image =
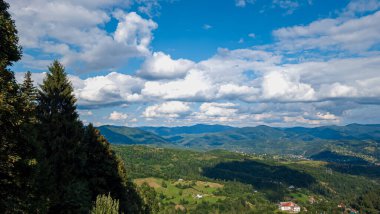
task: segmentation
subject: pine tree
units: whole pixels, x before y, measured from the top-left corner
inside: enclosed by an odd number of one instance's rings
[[[118,214],[119,212],[119,201],[117,200],[112,199],[112,198],[109,193],[107,197],[107,195],[100,195],[96,197],[95,207],[94,205],[93,209],[92,207],[91,214]]]
[[[50,67],[39,92],[38,98],[37,117],[39,124],[39,139],[43,144],[43,154],[40,160],[42,167],[40,179],[41,189],[46,190],[40,193],[46,197],[48,203],[46,205],[50,213],[80,213],[89,211],[91,204],[88,183],[82,176],[85,162],[85,156],[81,142],[83,135],[83,126],[78,117],[75,104],[76,100],[73,94],[73,88],[68,79],[64,68],[58,61],[54,61]]]
[[[9,66],[14,62],[18,61],[21,57],[21,48],[18,44],[18,40],[17,31],[14,22],[11,18],[11,16],[8,11],[9,6],[10,5],[2,0],[0,0],[0,30],[1,34],[0,39],[0,69],[2,70]]]
[[[23,163],[22,173],[22,177],[21,181],[23,188],[25,197],[22,204],[24,205],[26,211],[31,212],[35,212],[36,210],[40,210],[40,206],[42,198],[36,194],[36,179],[37,173],[39,169],[37,159],[41,149],[41,145],[38,143],[37,138],[38,131],[36,126],[37,124],[36,116],[37,98],[37,90],[33,83],[31,76],[31,72],[27,71],[25,74],[23,83],[20,86],[20,95],[22,99],[23,105],[22,113],[20,111],[20,115],[23,119],[22,129],[21,131],[22,135],[20,136],[21,140],[18,145],[22,148],[20,154],[22,158],[19,162]]]
[[[84,140],[85,149],[87,154],[86,168],[85,172],[91,188],[92,194],[92,200],[95,200],[98,195],[110,193],[112,197],[120,201],[120,212],[127,213],[149,213],[149,207],[144,205],[142,200],[137,192],[135,187],[132,182],[128,181],[123,163],[111,149],[108,141],[100,134],[98,130],[94,128],[92,124],[89,124],[86,128]]]
[[[19,92],[19,88],[15,80],[14,73],[7,68],[21,58],[21,49],[18,44],[18,37],[14,22],[8,12],[9,5],[2,0],[0,0],[0,210],[5,213],[23,212],[25,209],[24,203],[25,197],[24,181],[30,178],[24,175],[24,169],[29,167],[25,160],[23,146],[27,144],[23,135],[22,129],[24,122],[22,114],[24,106],[24,102]]]
[[[25,119],[29,122],[36,122],[35,113],[36,115],[36,109],[37,93],[38,93],[36,88],[33,83],[31,76],[32,75],[30,71],[29,71],[25,73],[24,80],[20,87],[21,96],[22,96],[25,103],[24,108],[24,115]]]

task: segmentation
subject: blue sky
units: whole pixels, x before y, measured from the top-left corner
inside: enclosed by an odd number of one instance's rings
[[[253,126],[263,124],[275,126],[315,126],[335,124],[340,125],[351,123],[379,123],[380,71],[380,0],[341,0],[337,1],[297,0],[227,0],[220,1],[191,0],[109,0],[69,0],[65,1],[51,0],[12,0],[9,9],[15,20],[24,54],[22,60],[14,65],[17,79],[21,79],[24,71],[31,70],[36,83],[40,83],[48,66],[53,59],[58,59],[65,65],[74,86],[81,118],[96,125],[109,124],[134,126],[151,125],[177,126],[200,123],[225,124],[237,126]]]

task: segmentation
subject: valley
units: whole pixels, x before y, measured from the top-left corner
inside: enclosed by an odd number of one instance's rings
[[[293,201],[302,207],[302,212],[309,211],[325,211],[329,213],[343,211],[336,206],[342,203],[348,208],[364,209],[363,205],[356,205],[358,197],[379,188],[380,172],[370,175],[358,175],[341,172],[330,165],[339,163],[323,160],[315,160],[285,156],[261,155],[244,154],[222,150],[213,150],[205,152],[168,148],[161,148],[153,146],[127,145],[114,145],[113,148],[124,161],[129,178],[138,186],[151,203],[155,205],[157,213],[174,213],[179,212],[202,213],[279,213],[277,205],[280,201]],[[362,162],[351,163],[350,167],[357,166],[364,166]],[[321,154],[339,159],[337,154]]]

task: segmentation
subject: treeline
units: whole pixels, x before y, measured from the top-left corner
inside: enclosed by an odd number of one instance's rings
[[[58,61],[54,61],[49,67],[45,78],[38,90],[33,84],[30,71],[26,73],[23,83],[17,84],[14,74],[9,68],[12,64],[20,59],[22,54],[14,22],[7,10],[9,6],[6,2],[0,0],[0,164],[0,212],[5,213],[89,213],[93,206],[99,211],[101,204],[93,205],[99,195],[107,195],[118,203],[111,203],[113,209],[118,206],[119,212],[128,213],[150,213],[149,207],[139,195],[134,185],[127,179],[124,165],[111,149],[109,144],[92,125],[84,126],[80,120],[76,108],[76,100],[73,94],[73,88],[62,65]]]

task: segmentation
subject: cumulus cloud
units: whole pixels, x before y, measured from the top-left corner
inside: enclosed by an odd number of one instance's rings
[[[162,52],[156,52],[150,57],[148,57],[137,74],[142,77],[148,79],[173,79],[186,76],[187,71],[195,64],[192,61],[184,59],[179,59],[173,60],[170,55],[168,55]]]
[[[199,108],[202,113],[204,113],[204,115],[214,117],[228,117],[236,115],[237,109],[233,108],[236,107],[236,104],[232,103],[203,103]]]
[[[31,49],[37,49],[41,52],[40,57],[45,58],[45,61],[36,61],[35,67],[40,67],[42,63],[46,64],[46,60],[50,60],[50,58],[46,58],[46,54],[50,54],[55,58],[60,58],[65,65],[69,65],[73,67],[78,71],[85,71],[108,70],[120,66],[130,58],[145,56],[150,53],[149,46],[152,39],[151,31],[157,28],[157,24],[149,19],[145,19],[134,12],[126,13],[117,10],[113,14],[105,12],[112,8],[113,4],[118,3],[123,4],[119,1],[94,1],[93,5],[89,4],[88,1],[58,1],[34,0],[30,1],[20,0],[14,0],[10,5],[10,11],[15,20],[20,36],[20,42],[26,53]],[[113,17],[119,22],[114,33],[107,33],[104,27]],[[23,59],[28,64],[35,63],[27,57]]]
[[[146,82],[142,91],[143,96],[159,98],[169,100],[177,99],[178,100],[195,100],[206,100],[210,98],[214,94],[210,91],[214,90],[212,82],[205,74],[198,70],[191,70],[184,79],[175,80],[167,82],[151,81]]]
[[[238,113],[237,115],[238,110],[236,107],[237,105],[233,103],[227,102],[229,103],[218,103],[212,102],[210,103],[203,103],[199,108],[199,112],[195,112],[192,116],[197,120],[204,121],[225,122],[229,121],[234,120],[238,117]]]
[[[173,59],[169,54],[160,51],[152,52],[150,47],[153,37],[153,31],[159,26],[152,20],[141,16],[134,12],[124,12],[119,9],[112,9],[112,5],[120,0],[110,0],[52,1],[34,0],[30,3],[22,0],[16,0],[11,3],[11,11],[15,18],[20,32],[21,43],[27,51],[23,59],[24,66],[38,69],[45,68],[50,63],[50,59],[42,57],[48,54],[61,59],[71,69],[80,68],[84,71],[89,70],[105,70],[114,72],[85,78],[70,74],[69,77],[75,89],[81,116],[89,117],[103,107],[128,106],[123,114],[119,109],[110,113],[103,114],[105,120],[119,121],[140,122],[140,117],[154,121],[158,124],[168,119],[180,121],[184,123],[222,123],[240,125],[252,125],[265,124],[282,126],[335,124],[359,121],[377,122],[367,112],[375,113],[380,103],[380,79],[379,75],[380,59],[378,51],[380,28],[379,1],[351,1],[346,8],[336,14],[337,18],[324,18],[302,26],[292,26],[278,29],[272,32],[277,41],[272,45],[230,50],[220,47],[212,57],[197,62],[182,58]],[[112,71],[134,57],[140,57],[144,60],[136,74],[126,71]],[[297,7],[288,1],[276,0],[274,7],[294,11]],[[115,32],[107,33],[103,28],[113,18],[117,22]],[[139,10],[154,16],[149,4],[143,4],[141,0]],[[33,73],[32,77],[36,83],[42,83],[44,73]],[[38,9],[44,5],[57,13],[55,17]],[[243,7],[255,1],[236,1],[236,6]],[[41,52],[41,56],[27,53],[32,47]],[[16,72],[16,78],[21,83],[24,73]],[[256,34],[252,33],[243,38],[254,38]],[[133,108],[143,104],[148,107]],[[125,4],[126,8],[135,2]],[[158,7],[152,2],[151,7]],[[130,111],[131,106],[136,112]]]
[[[325,50],[347,50],[354,53],[366,51],[380,43],[378,36],[380,33],[380,11],[357,18],[345,18],[339,17],[335,19],[329,18],[315,21],[305,26],[298,26],[281,28],[273,32],[274,37],[278,40],[278,44],[281,49],[296,51],[294,50],[310,50],[314,49]]]
[[[309,101],[315,99],[315,92],[311,85],[299,82],[296,77],[291,75],[279,72],[272,72],[264,76],[262,86],[262,99],[275,99],[281,101],[281,100],[294,101]]]
[[[114,111],[109,115],[108,119],[111,120],[115,121],[126,120],[128,117],[128,115],[124,113],[115,111]]]
[[[166,102],[159,104],[154,105],[147,107],[143,113],[143,116],[147,118],[166,117],[173,118],[177,118],[188,113],[189,113],[190,109],[189,104],[187,103],[176,101],[168,101],[170,102]]]
[[[89,107],[104,106],[111,104],[118,104],[132,102],[137,102],[141,100],[140,90],[143,85],[143,81],[138,78],[133,77],[128,75],[113,72],[107,75],[101,76],[91,77],[84,80],[79,79],[79,83],[77,87],[75,87],[75,94],[78,99],[78,104]]]

